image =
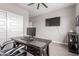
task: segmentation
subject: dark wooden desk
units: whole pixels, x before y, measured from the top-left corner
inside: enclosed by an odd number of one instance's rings
[[[33,41],[29,41],[29,37],[14,37],[16,38],[11,38],[17,42],[27,45],[27,51],[35,55],[40,55],[40,56],[45,55],[49,56],[49,43],[52,41],[50,40],[38,38],[33,38]],[[31,51],[34,50],[36,51],[35,52],[33,51],[34,52]],[[40,50],[38,51],[35,50]],[[38,54],[36,54],[36,53],[37,53]],[[40,53],[41,54],[39,54],[39,53]]]

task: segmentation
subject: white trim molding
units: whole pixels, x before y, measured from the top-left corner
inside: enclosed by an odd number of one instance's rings
[[[68,43],[59,42],[55,41],[52,40],[53,43],[61,44],[66,45],[68,45]]]

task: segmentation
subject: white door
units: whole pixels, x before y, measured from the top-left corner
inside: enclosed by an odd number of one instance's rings
[[[7,40],[8,40],[13,37],[16,37],[24,35],[23,34],[23,17],[15,14],[13,13],[7,12]]]
[[[1,11],[3,12],[1,12],[0,10],[0,44],[1,46],[3,42],[4,43],[6,40],[6,12]]]

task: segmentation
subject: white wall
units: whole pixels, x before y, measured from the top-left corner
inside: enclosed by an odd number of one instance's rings
[[[0,10],[2,10],[12,12],[16,14],[22,15],[23,17],[23,32],[25,36],[26,34],[26,29],[28,26],[28,22],[29,18],[27,10],[25,10],[21,7],[18,5],[14,3],[1,3],[0,6]]]
[[[77,3],[76,6],[76,16],[79,15],[79,3]]]
[[[65,42],[68,40],[66,39],[67,37],[68,32],[72,29],[72,31],[75,27],[75,21],[74,23],[75,15],[75,5],[72,6],[64,8],[54,11],[41,15],[33,17],[30,18],[30,23],[31,21],[34,27],[35,25],[36,29],[36,37],[44,38],[58,42]],[[56,17],[59,16],[61,17],[60,22],[60,26],[55,26],[57,27],[54,26],[50,27],[46,27],[45,24],[45,19],[47,18],[51,18]]]
[[[76,5],[76,18],[79,14],[79,3],[77,4]],[[79,35],[79,26],[76,27],[76,31]]]

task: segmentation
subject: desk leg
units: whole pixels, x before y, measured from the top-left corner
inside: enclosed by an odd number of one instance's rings
[[[47,47],[47,56],[49,56],[49,44]]]
[[[43,49],[40,48],[40,56],[43,56]]]

